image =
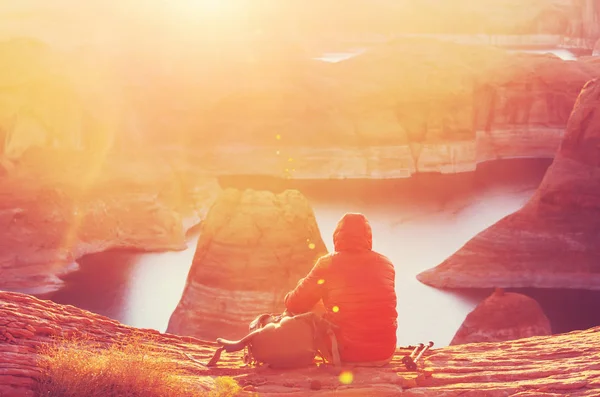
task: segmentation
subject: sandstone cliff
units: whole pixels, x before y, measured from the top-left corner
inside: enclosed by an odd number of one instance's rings
[[[200,42],[186,51],[180,46],[166,54],[178,63],[176,75],[161,66],[159,55],[140,48],[131,54],[123,49],[94,66],[87,58],[59,53],[52,47],[30,40],[11,40],[0,45],[0,50],[12,63],[14,71],[4,77],[6,105],[0,113],[0,129],[5,135],[3,153],[12,158],[20,158],[30,147],[58,147],[76,151],[85,150],[98,156],[108,151],[134,157],[138,152],[175,154],[211,174],[255,174],[294,178],[383,178],[406,177],[418,172],[471,172],[480,161],[518,157],[553,157],[564,130],[568,114],[584,82],[600,75],[600,66],[593,58],[568,62],[549,55],[515,54],[490,47],[461,45],[433,39],[407,37],[374,46],[351,60],[331,64],[313,60],[298,43],[228,43],[226,54],[218,56]],[[134,61],[142,65],[133,76],[127,65]],[[76,106],[76,112],[63,112],[61,108]],[[25,63],[30,66],[21,72],[16,66]],[[25,84],[27,91],[13,88]],[[108,77],[106,70],[117,70]]]
[[[197,150],[204,155],[198,161],[213,171],[225,174],[254,174],[296,178],[383,178],[406,177],[418,172],[438,172],[447,173],[471,171],[482,161],[520,157],[553,157],[560,142],[570,111],[585,82],[600,75],[599,64],[590,58],[569,63],[551,55],[513,54],[493,48],[466,46],[428,39],[406,38],[377,46],[347,61],[331,64],[297,63],[282,70],[275,64],[263,65],[269,73],[255,76],[250,83],[240,76],[231,89],[215,88],[213,104],[204,110],[204,130],[222,132],[214,135],[208,148]],[[256,155],[262,161],[252,161]]]
[[[567,131],[553,162],[533,197],[518,211],[507,216],[478,234],[452,255],[439,265],[418,275],[419,281],[432,286],[446,288],[524,287],[545,288],[587,289],[596,290],[600,288],[600,270],[598,266],[600,255],[600,207],[599,147],[600,137],[598,126],[600,122],[600,81],[594,80],[587,83],[579,96],[567,125]]]
[[[153,352],[152,356],[175,362],[188,379],[196,385],[199,391],[212,388],[217,376],[232,375],[245,390],[242,395],[278,396],[289,395],[359,395],[394,396],[403,390],[406,396],[446,396],[467,395],[504,396],[508,395],[550,397],[566,394],[573,396],[596,396],[600,390],[600,374],[598,368],[600,328],[554,336],[535,337],[500,343],[468,344],[435,349],[425,354],[419,373],[408,372],[401,363],[401,358],[411,350],[406,348],[399,348],[391,364],[382,368],[343,368],[347,373],[342,377],[337,376],[339,371],[318,367],[289,371],[242,367],[240,354],[223,354],[220,367],[209,369],[189,359],[207,362],[216,347],[214,343],[128,327],[106,318],[77,308],[39,300],[23,294],[0,292],[0,393],[5,397],[33,397],[32,389],[39,376],[37,349],[55,338],[61,339],[82,336],[108,346],[134,334],[140,343],[149,347]]]
[[[283,312],[283,297],[313,266],[317,258],[327,252],[312,210],[306,198],[297,191],[288,190],[276,195],[267,191],[226,189],[218,198],[208,213],[197,247],[182,297],[169,322],[168,332],[213,340],[217,337],[236,338],[244,336],[248,331],[248,323],[259,314]]]
[[[30,40],[11,40],[0,45],[0,53],[11,59],[12,72],[4,76],[3,109],[0,113],[0,129],[4,135],[3,154],[16,160],[33,147],[87,150],[101,159],[102,153],[114,152],[133,157],[139,152],[158,153],[185,158],[193,165],[211,174],[253,174],[295,178],[384,178],[407,177],[417,172],[455,173],[474,170],[478,162],[513,157],[553,157],[577,94],[586,81],[600,75],[600,66],[593,58],[568,62],[549,55],[515,54],[490,47],[461,45],[433,39],[407,37],[374,46],[351,60],[331,64],[314,60],[297,42],[227,43],[227,51],[218,56],[199,41],[190,49],[178,48],[163,55],[178,61],[175,73],[164,68],[160,56],[141,47],[131,54],[123,49],[94,66],[87,58],[59,53],[52,47]],[[142,65],[133,75],[127,65],[134,61]],[[30,65],[21,72],[17,66],[24,63]],[[64,107],[76,109],[65,113]]]
[[[74,159],[68,154],[69,160],[54,159],[52,169],[48,169],[48,159],[41,159],[46,154],[42,152],[20,162],[19,169],[0,179],[0,222],[2,226],[2,236],[0,244],[0,289],[42,294],[55,291],[62,286],[61,276],[78,269],[75,260],[83,255],[118,248],[147,251],[176,250],[185,248],[185,231],[201,220],[220,189],[215,180],[193,173],[175,172],[170,168],[151,164],[147,161],[140,163],[120,162],[111,157],[107,158],[107,163],[95,164],[93,160]]]
[[[498,288],[493,294],[481,302],[474,310],[470,312],[450,343],[452,345],[483,342],[500,342],[536,336],[546,336],[552,334],[550,323],[539,304],[533,299],[525,295],[505,292]]]

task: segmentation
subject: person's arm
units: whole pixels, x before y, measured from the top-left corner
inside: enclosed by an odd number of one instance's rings
[[[321,257],[316,263],[307,276],[300,280],[295,288],[286,295],[284,301],[287,311],[295,314],[299,314],[309,312],[319,301],[322,298],[326,280],[326,272],[329,262],[329,257]]]

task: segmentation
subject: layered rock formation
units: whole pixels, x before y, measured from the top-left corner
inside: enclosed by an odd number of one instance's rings
[[[513,340],[535,336],[546,336],[552,333],[550,322],[544,313],[542,308],[534,299],[522,294],[504,292],[502,289],[497,289],[494,293],[479,304],[473,311],[469,313],[449,345],[484,342],[499,342]]]
[[[592,58],[569,63],[550,55],[512,54],[492,47],[463,45],[431,39],[406,37],[374,47],[348,61],[331,64],[315,60],[297,43],[227,43],[228,50],[217,56],[199,41],[192,51],[178,47],[167,55],[178,62],[177,73],[168,72],[155,52],[146,53],[139,49],[133,55],[120,52],[92,68],[85,59],[70,63],[73,56],[58,56],[51,47],[36,42],[12,40],[0,48],[15,65],[29,63],[29,68],[21,73],[17,68],[5,78],[7,85],[26,84],[29,94],[13,89],[5,91],[7,105],[0,114],[0,125],[6,136],[5,155],[16,159],[31,147],[58,147],[102,153],[113,150],[130,157],[138,152],[190,153],[188,159],[198,167],[215,174],[258,174],[294,178],[383,178],[406,177],[416,172],[452,173],[474,170],[478,162],[511,157],[551,157],[555,152],[577,94],[586,81],[600,75],[600,65]],[[66,112],[74,117],[63,119],[61,107],[76,103],[78,112]],[[133,77],[128,66],[135,61],[143,64]],[[61,70],[60,78],[47,83],[55,69]],[[115,68],[110,78],[102,74]]]
[[[557,149],[569,115],[578,93],[587,80],[600,75],[600,68],[594,60],[586,59],[575,62],[565,62],[552,55],[512,54],[492,48],[466,46],[433,40],[412,38],[400,40],[376,47],[347,61],[332,64],[294,63],[294,67],[278,64],[262,64],[269,76],[259,74],[249,83],[240,76],[238,81],[227,80],[233,89],[215,88],[213,105],[206,109],[204,130],[222,132],[212,138],[199,161],[214,172],[272,175],[291,178],[383,178],[406,177],[416,172],[437,172],[448,173],[474,170],[478,162],[505,158],[524,157],[552,157]]]
[[[600,134],[600,81],[594,80],[587,83],[579,96],[568,123],[566,134],[553,162],[536,192],[520,210],[507,216],[474,237],[441,264],[418,275],[420,281],[431,286],[446,288],[520,287],[582,289],[599,290],[600,286],[600,166],[599,160]]]
[[[0,191],[0,221],[3,227],[0,248],[0,289],[42,294],[58,290],[63,284],[61,276],[77,269],[76,259],[83,255],[118,248],[148,251],[185,249],[185,231],[194,223],[198,223],[220,189],[214,179],[191,174],[180,177],[178,173],[146,162],[139,164],[113,162],[114,158],[97,168],[81,162],[53,163],[53,170],[47,170],[47,161],[35,156],[33,162],[39,160],[39,166],[22,160],[19,169],[2,179]]]
[[[327,252],[319,231],[314,214],[306,198],[296,190],[287,190],[277,195],[267,191],[225,189],[209,210],[197,247],[182,297],[169,322],[167,332],[204,338],[211,340],[217,337],[236,338],[244,336],[248,331],[248,325],[258,314],[283,312],[283,297],[313,266],[317,258]]]
[[[255,174],[294,178],[383,178],[406,177],[418,172],[454,173],[474,170],[478,162],[506,157],[553,157],[577,94],[586,81],[600,75],[600,65],[592,58],[569,63],[550,55],[514,54],[490,47],[461,45],[432,39],[407,37],[381,44],[352,59],[334,64],[313,60],[299,43],[267,42],[232,42],[218,56],[199,41],[192,50],[178,47],[165,55],[177,62],[176,72],[166,70],[158,53],[137,49],[133,55],[124,50],[93,67],[85,58],[55,54],[55,49],[37,42],[13,40],[0,45],[0,52],[15,65],[26,63],[30,66],[21,73],[17,67],[2,80],[10,87],[25,85],[29,90],[7,89],[2,95],[7,104],[0,113],[0,126],[5,135],[4,155],[17,159],[32,147],[57,147],[94,152],[98,156],[108,151],[134,156],[137,152],[189,153],[188,160],[198,167],[215,174]],[[133,61],[143,64],[133,76],[128,65]],[[63,112],[62,107],[76,105],[77,112]],[[108,79],[105,71],[115,69]]]
[[[408,396],[455,396],[459,394],[483,394],[490,396],[515,395],[549,397],[567,393],[572,396],[598,396],[600,385],[598,366],[600,328],[554,336],[535,337],[499,343],[471,344],[434,349],[426,353],[418,373],[407,371],[401,363],[402,356],[410,353],[411,349],[399,348],[392,362],[383,368],[342,368],[347,373],[338,377],[339,371],[318,367],[288,371],[280,371],[262,368],[243,367],[240,354],[223,354],[219,367],[210,369],[192,360],[207,362],[217,347],[213,343],[124,326],[113,320],[77,308],[39,300],[23,294],[0,292],[0,393],[5,397],[33,397],[34,384],[39,379],[38,354],[39,348],[54,339],[62,340],[74,337],[84,337],[88,340],[109,346],[133,335],[137,342],[152,352],[150,357],[176,363],[184,378],[196,385],[199,392],[212,389],[218,376],[231,375],[244,389],[241,395],[332,395],[348,394],[361,395],[394,396],[401,392]]]
[[[587,81],[600,75],[597,62],[587,59],[570,62],[562,61],[551,55],[542,55],[520,54],[506,59],[480,80],[475,90],[474,101],[475,105],[476,151],[477,162],[496,159],[528,157],[553,157],[561,141],[571,111],[581,89]]]

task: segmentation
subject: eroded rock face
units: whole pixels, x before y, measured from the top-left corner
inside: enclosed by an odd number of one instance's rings
[[[200,176],[187,176],[187,180],[181,182],[174,173],[145,163],[137,166],[109,162],[110,166],[90,171],[86,166],[61,168],[57,163],[51,172],[42,164],[38,170],[35,165],[21,163],[17,174],[2,178],[0,193],[0,223],[3,227],[0,245],[0,289],[38,294],[46,294],[60,289],[63,284],[61,277],[79,268],[75,260],[84,255],[119,248],[147,251],[177,250],[186,248],[185,231],[203,218],[207,207],[211,204],[219,190],[216,180]]]
[[[257,76],[251,85],[241,79],[237,84],[228,81],[234,88],[214,88],[214,103],[205,110],[203,130],[218,131],[199,153],[204,153],[200,162],[213,172],[225,174],[263,174],[291,178],[390,178],[407,177],[417,172],[437,172],[448,173],[473,171],[478,162],[507,158],[532,157],[553,157],[563,135],[572,106],[585,82],[600,75],[600,66],[593,60],[564,61],[553,55],[515,54],[488,47],[469,46],[423,38],[402,38],[373,48],[351,59],[339,63],[299,62],[281,72],[276,65],[262,65],[271,73]],[[253,104],[247,110],[243,103]]]
[[[526,157],[539,158],[550,158],[554,157],[564,133],[570,113],[581,89],[587,81],[600,75],[600,71],[593,60],[584,59],[573,62],[566,62],[552,55],[527,55],[508,57],[490,72],[484,76],[476,88],[474,97],[475,109],[474,113],[476,130],[476,154],[478,162],[497,159]]]
[[[506,292],[498,288],[494,293],[479,304],[473,311],[469,313],[449,345],[485,342],[499,342],[513,340],[535,336],[546,336],[552,333],[550,323],[539,304],[534,299],[522,294]]]
[[[408,397],[427,396],[454,396],[467,393],[503,396],[521,393],[543,397],[552,397],[567,392],[572,396],[596,396],[600,387],[600,376],[597,370],[599,328],[553,336],[535,337],[499,343],[473,344],[436,348],[425,353],[419,373],[407,371],[400,360],[413,349],[399,348],[390,364],[382,368],[345,368],[353,373],[353,382],[348,385],[342,385],[337,372],[315,367],[305,369],[280,371],[243,366],[240,353],[222,355],[218,368],[210,368],[194,362],[192,358],[202,363],[207,363],[216,348],[216,344],[145,329],[128,327],[108,318],[73,307],[40,300],[24,294],[0,292],[0,393],[5,397],[34,397],[33,388],[39,373],[37,366],[37,349],[55,338],[84,337],[92,341],[107,345],[123,342],[125,337],[134,336],[138,344],[151,349],[153,357],[177,363],[184,376],[202,392],[214,387],[216,377],[227,375],[232,376],[248,393],[271,394],[324,395],[346,393],[356,395],[396,396],[401,392]]]
[[[162,55],[178,60],[176,70],[171,75],[159,67],[158,51],[139,51],[132,55],[123,49],[100,65],[58,56],[54,48],[34,41],[0,42],[0,53],[12,60],[11,65],[29,64],[27,69],[12,68],[1,80],[12,87],[24,85],[45,95],[30,96],[17,89],[6,91],[6,104],[0,112],[0,128],[6,132],[4,154],[18,160],[31,147],[58,147],[99,152],[114,151],[130,157],[141,150],[159,152],[167,147],[189,152],[189,160],[211,174],[256,174],[293,178],[406,178],[417,172],[450,173],[472,171],[480,161],[519,157],[553,157],[561,138],[573,103],[584,82],[600,75],[600,66],[592,58],[567,62],[550,55],[516,54],[488,46],[465,45],[423,37],[403,37],[374,44],[368,51],[342,63],[318,62],[299,42],[251,41],[249,45],[232,41],[219,57],[207,50],[201,42],[180,44]],[[146,64],[132,75],[129,66],[133,61]],[[118,70],[109,78],[102,74],[105,68]],[[65,112],[63,107],[77,104],[77,112]],[[60,79],[53,79],[55,69],[60,71]],[[513,4],[508,9],[520,9]]]
[[[567,126],[567,131],[555,158],[535,194],[520,210],[507,216],[474,237],[441,264],[418,275],[420,281],[431,286],[447,288],[529,287],[537,288],[600,289],[600,131],[600,84],[597,79],[587,83],[578,98]]]
[[[208,213],[188,277],[183,295],[169,322],[167,332],[198,337],[211,340],[217,337],[234,338],[244,336],[248,331],[248,325],[258,314],[284,311],[283,297],[313,266],[317,258],[327,252],[319,231],[314,214],[306,198],[297,191],[288,190],[276,195],[267,191],[225,189]]]

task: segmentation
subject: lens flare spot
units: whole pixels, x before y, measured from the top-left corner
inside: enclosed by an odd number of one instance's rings
[[[321,285],[325,283],[325,280],[323,279],[319,279],[317,282],[317,284]]]
[[[312,250],[315,249],[316,245],[313,243],[311,241],[308,245],[308,248]]]
[[[282,139],[281,138],[281,135],[279,134],[278,134],[274,137],[278,140]]]
[[[335,313],[339,312],[339,307],[337,306],[333,306],[332,309],[333,312]]]
[[[341,384],[347,385],[351,384],[353,381],[353,376],[352,372],[348,371],[343,371],[339,376],[339,380]]]

